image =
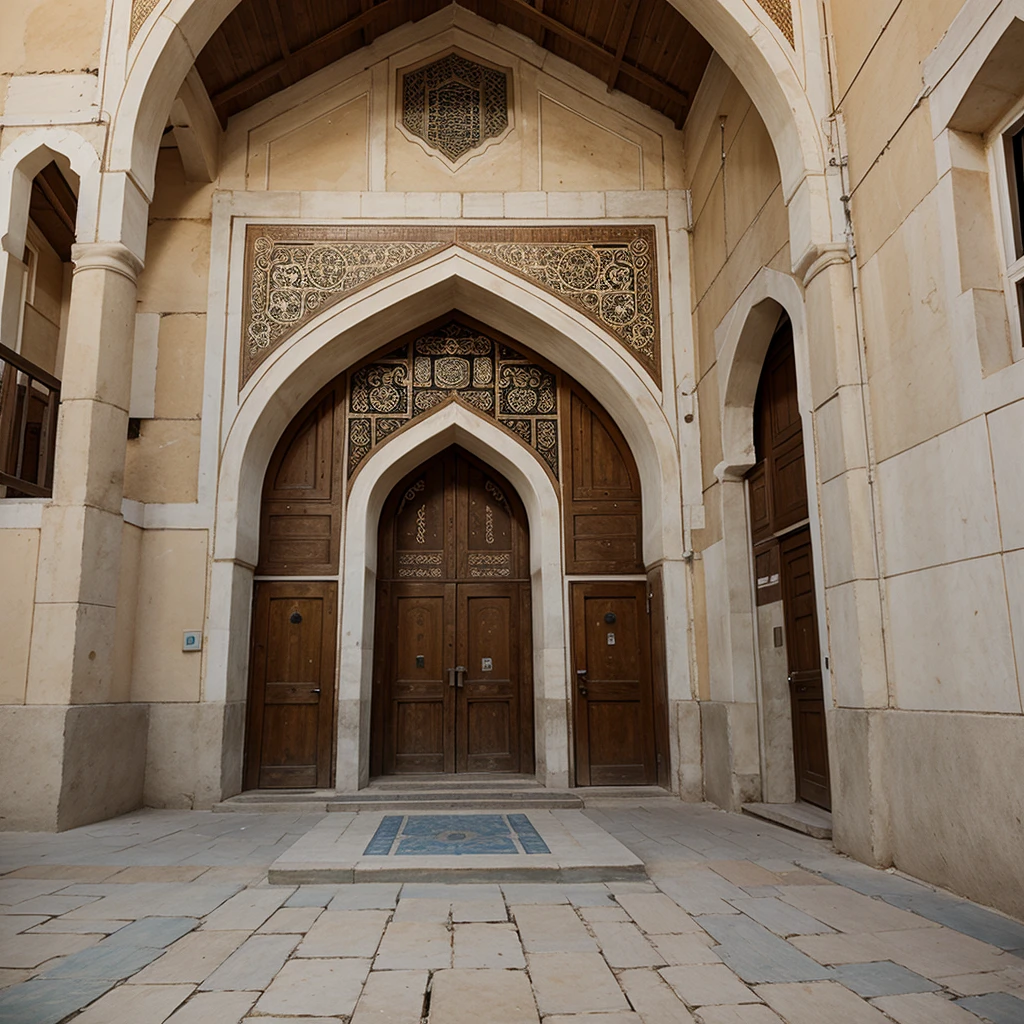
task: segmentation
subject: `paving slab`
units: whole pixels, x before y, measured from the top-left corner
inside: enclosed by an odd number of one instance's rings
[[[324,908],[344,889],[350,888],[335,885],[329,886],[301,885],[289,896],[284,905],[285,908]]]
[[[451,935],[443,924],[429,922],[393,922],[387,926],[374,963],[374,970],[441,970],[451,967]]]
[[[86,949],[100,941],[99,935],[30,934],[19,934],[0,940],[0,968],[22,969],[35,968],[57,957],[64,957]]]
[[[625,893],[617,897],[617,901],[647,935],[700,933],[700,927],[677,903],[663,893]]]
[[[867,998],[935,991],[939,990],[940,986],[900,965],[889,962],[840,965],[834,968],[832,972],[835,979],[862,997]]]
[[[542,1014],[598,1012],[612,1012],[630,1009],[625,996],[603,958],[598,953],[574,952],[554,952],[528,955],[528,965],[538,1006]]]
[[[197,985],[204,981],[233,953],[246,941],[250,933],[245,931],[195,932],[185,936],[169,948],[164,955],[129,979],[129,984],[167,984],[190,983]]]
[[[258,997],[259,992],[202,992],[194,995],[168,1018],[166,1024],[238,1024],[246,1015]]]
[[[518,928],[524,949],[529,953],[560,952],[588,952],[597,950],[597,944],[574,909],[568,905],[518,905],[511,908],[513,917]]]
[[[27,931],[49,920],[48,916],[44,915],[31,916],[27,915],[5,915],[0,918],[0,940],[19,933]]]
[[[968,997],[956,1001],[958,1006],[994,1024],[1020,1024],[1024,1019],[1024,1000],[1006,993],[993,993],[985,995]]]
[[[322,907],[283,907],[272,914],[258,929],[258,933],[296,933],[303,934],[309,931],[322,912]]]
[[[94,934],[101,937],[112,934],[131,922],[125,921],[70,921],[65,918],[53,918],[35,926],[31,930],[31,934]],[[0,917],[0,921],[6,920]]]
[[[639,1014],[643,1024],[693,1024],[694,1018],[672,989],[658,973],[651,969],[634,969],[623,971],[618,975],[618,979],[625,992],[630,1003]]]
[[[877,937],[881,946],[887,951],[885,957],[929,978],[937,978],[957,974],[1001,971],[1015,961],[1012,955],[967,936],[941,927],[909,931],[883,933]]]
[[[203,930],[246,930],[253,931],[257,929],[282,905],[291,893],[288,889],[268,889],[246,889],[231,897],[206,918],[202,926]]]
[[[197,919],[189,917],[145,917],[135,921],[116,931],[103,942],[105,946],[124,945],[134,947],[147,947],[161,949],[165,948],[193,930],[200,923]]]
[[[37,973],[35,969],[0,969],[0,990],[7,989],[14,985],[20,984],[33,978]]]
[[[605,922],[595,922],[591,926],[603,956],[610,966],[615,969],[665,966],[667,962],[664,957],[651,943],[633,923]]]
[[[158,948],[110,944],[105,942],[67,957],[46,968],[41,976],[48,979],[91,980],[116,982],[132,976],[161,956],[162,950]]]
[[[429,975],[427,971],[374,971],[368,976],[350,1024],[420,1024],[422,1016]]]
[[[709,965],[692,965],[668,967],[661,970],[661,975],[682,1001],[692,1008],[711,1005],[759,1002],[758,997],[724,964]]]
[[[504,922],[508,920],[508,915],[506,905],[500,895],[496,898],[487,900],[476,900],[456,902],[452,903],[452,921],[456,923],[491,923]]]
[[[545,1024],[644,1024],[643,1019],[636,1013],[628,1011],[609,1013],[591,1013],[549,1016],[545,1018]]]
[[[822,1024],[833,1021],[839,1024],[888,1024],[883,1014],[843,986],[835,982],[822,981],[807,983],[764,985],[756,987],[757,994],[788,1024]]]
[[[111,991],[92,1004],[75,1020],[81,1024],[163,1024],[167,1017],[193,993],[194,987],[190,985],[139,985],[135,986],[122,986]]]
[[[394,914],[394,921],[414,921],[444,923],[448,921],[451,911],[451,901],[447,899],[421,898],[406,898],[403,893]]]
[[[790,944],[796,947],[821,964],[830,965],[876,961],[889,958],[889,945],[878,935],[839,933],[830,935],[798,936],[790,938]]]
[[[465,923],[454,925],[453,963],[454,969],[524,969],[526,962],[515,926],[507,923]]]
[[[783,1024],[782,1020],[774,1011],[762,1004],[742,1004],[702,1007],[697,1014],[697,1019],[703,1024]]]
[[[280,970],[288,957],[298,943],[298,937],[293,935],[255,935],[246,940],[233,954],[202,983],[201,989],[211,991],[255,991],[265,989]]]
[[[294,1016],[320,1016],[333,1015],[350,1016],[353,1012],[370,968],[370,961],[366,959],[326,959],[322,960],[293,960],[286,963],[257,1002],[255,1008],[258,1013]]]
[[[729,901],[736,909],[783,938],[798,935],[833,933],[834,929],[777,898],[750,898]]]
[[[802,886],[789,889],[781,896],[782,900],[813,918],[843,932],[859,933],[936,928],[935,923],[911,913],[893,907],[881,900],[857,893],[838,885]]]
[[[696,934],[651,936],[652,941],[667,964],[671,966],[697,964],[720,963],[721,959],[712,943],[711,937],[702,931]]]
[[[401,842],[380,839],[378,832],[387,817],[401,819],[401,829],[410,828],[407,824],[451,817],[426,814],[387,815],[383,812],[366,812],[355,815],[328,814],[272,864],[267,876],[272,884],[350,883],[395,881],[408,882],[475,882],[520,881],[598,882],[646,877],[642,860],[596,823],[577,810],[495,811],[487,814],[457,814],[460,829],[441,834],[444,841],[427,838],[408,849],[421,852],[408,853]],[[525,819],[539,843],[515,840],[492,844],[495,852],[472,852],[487,847],[483,840],[462,850],[460,837],[472,833],[474,819],[497,819]],[[436,852],[447,846],[448,855]]]
[[[480,1024],[485,1021],[489,1024],[538,1024],[539,1018],[529,978],[522,971],[488,970],[453,970],[441,970],[433,976],[429,1018],[430,1024]]]
[[[724,963],[749,983],[773,983],[827,980],[831,975],[829,971],[789,943],[745,916],[717,915],[697,918],[698,923],[720,944],[714,950]]]
[[[944,893],[925,891],[907,895],[884,895],[883,899],[892,905],[912,912],[960,933],[1005,950],[1024,949],[1024,923],[1018,922],[994,912]]]
[[[208,870],[205,866],[189,865],[140,865],[124,868],[109,876],[109,882],[120,884],[132,884],[144,882],[186,882],[193,881]]]
[[[116,982],[103,980],[55,980],[35,979],[0,992],[0,1020],[21,1024],[55,1024],[98,999],[111,989]]]
[[[349,886],[342,886],[335,889],[336,894],[329,905],[330,910],[350,910],[393,909],[397,904],[401,887],[401,883],[356,883]]]
[[[299,944],[294,955],[301,958],[315,957],[345,957],[372,958],[376,953],[389,918],[389,912],[378,910],[350,911],[334,911],[328,910],[323,912]]]
[[[899,1024],[978,1024],[978,1017],[940,995],[929,993],[918,993],[895,996],[883,997],[872,1000],[872,1004],[890,1017]]]

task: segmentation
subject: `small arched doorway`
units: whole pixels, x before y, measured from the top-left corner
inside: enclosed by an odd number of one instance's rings
[[[374,726],[371,747],[371,774],[516,773],[533,771],[533,704],[528,523],[521,501],[507,480],[460,448],[453,446],[428,461],[393,488],[380,517],[374,682],[371,702]]]
[[[783,648],[791,723],[796,799],[830,809],[831,799],[824,699],[805,463],[803,427],[799,407],[792,323],[784,314],[774,333],[761,372],[754,408],[755,467],[748,473],[750,517],[759,623],[768,621],[763,613],[780,612],[782,625],[773,627],[772,648]],[[766,702],[781,705],[774,690],[781,689],[764,659],[765,637],[762,641],[762,670]]]

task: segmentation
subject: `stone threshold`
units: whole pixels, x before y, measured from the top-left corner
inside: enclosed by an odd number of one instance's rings
[[[386,815],[380,811],[328,815],[272,864],[267,875],[271,885],[321,884],[351,884],[363,882],[596,882],[642,880],[647,877],[643,861],[579,810],[567,809],[524,811],[519,805],[491,809],[491,814],[525,814],[550,852],[536,854],[366,855],[366,850]],[[419,812],[414,812],[408,818],[426,816]]]
[[[742,805],[743,813],[796,831],[817,839],[832,840],[832,813],[805,802],[797,802],[787,804],[750,803]]]

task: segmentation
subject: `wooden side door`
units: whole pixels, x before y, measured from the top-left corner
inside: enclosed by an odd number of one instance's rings
[[[806,528],[786,538],[780,544],[783,603],[792,711],[797,798],[830,810],[831,805],[824,702],[810,533]]]
[[[331,785],[338,591],[337,583],[280,583],[260,583],[256,585],[253,643],[253,666],[249,708],[249,725],[246,764],[246,788],[327,788]]]
[[[460,584],[458,589],[456,747],[458,772],[521,772],[521,749],[524,742],[520,701],[523,673],[520,646],[520,584]]]
[[[379,635],[388,637],[388,691],[385,695],[384,770],[389,774],[450,773],[455,770],[455,676],[450,670],[455,663],[456,585],[451,583],[392,583],[389,620],[387,631]]]
[[[645,582],[602,582],[573,584],[571,590],[575,679],[574,710],[577,785],[643,785],[657,782],[653,712],[650,625]]]

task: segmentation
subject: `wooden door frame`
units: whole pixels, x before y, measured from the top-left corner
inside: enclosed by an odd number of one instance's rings
[[[278,589],[295,598],[314,597],[323,592],[326,601],[333,601],[333,633],[329,628],[330,617],[325,617],[322,641],[321,685],[326,688],[331,704],[330,714],[318,724],[318,771],[317,788],[331,788],[335,785],[337,752],[338,694],[337,678],[338,628],[340,617],[340,588],[338,582],[325,580],[301,582],[277,581],[256,581],[253,586],[249,656],[249,666],[243,751],[243,790],[258,789],[262,740],[264,700],[258,689],[263,683],[267,656],[265,647],[260,644],[260,620],[263,604]]]
[[[583,741],[589,733],[582,712],[583,706],[578,694],[578,672],[586,667],[583,663],[584,653],[581,649],[585,631],[584,609],[586,596],[607,597],[615,595],[616,588],[632,588],[634,592],[628,597],[635,597],[637,589],[642,588],[644,599],[643,607],[646,641],[639,644],[641,655],[645,656],[650,722],[644,737],[653,782],[661,783],[659,763],[668,760],[668,750],[659,749],[663,741],[659,725],[658,700],[656,696],[658,659],[654,649],[653,603],[651,599],[650,581],[644,580],[607,580],[593,579],[586,581],[572,581],[569,586],[570,640],[570,720],[573,726],[571,748],[575,786],[583,789],[591,785],[590,776],[589,745]],[[587,782],[580,781],[586,776]]]
[[[533,634],[529,522],[524,505],[515,488],[501,473],[458,445],[452,445],[426,459],[393,486],[382,506],[377,526],[378,568],[394,576],[393,533],[396,509],[404,493],[435,459],[452,459],[452,470],[460,460],[475,465],[501,488],[513,511],[512,520],[517,539],[514,554],[513,579],[460,579],[456,547],[445,545],[451,556],[446,558],[445,579],[433,582],[456,586],[456,607],[459,603],[457,588],[462,585],[483,586],[490,584],[519,587],[518,614],[521,633],[517,644],[520,666],[519,729],[521,774],[533,774],[536,770],[536,724],[534,711]],[[369,771],[370,777],[382,777],[387,764],[387,711],[393,667],[393,645],[384,641],[391,624],[396,587],[401,587],[405,581],[378,576],[375,585],[374,652],[371,689]],[[459,479],[451,478],[447,465],[445,471],[445,508],[452,513],[450,532],[453,539],[458,526],[457,514]],[[456,623],[456,640],[458,644],[458,627]]]

